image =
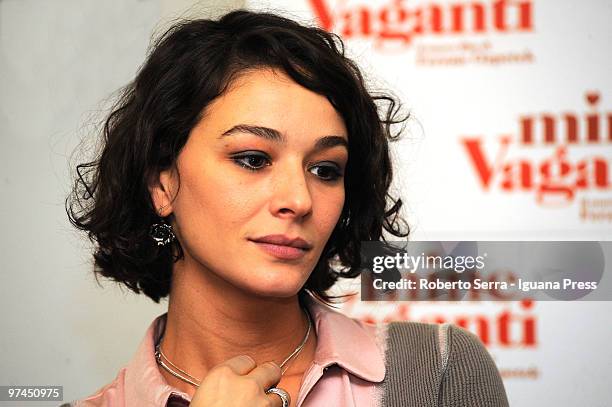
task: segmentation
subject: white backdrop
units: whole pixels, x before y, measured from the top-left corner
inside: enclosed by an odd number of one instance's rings
[[[398,172],[396,186],[405,200],[414,240],[609,240],[612,235],[611,152],[612,110],[610,1],[531,0],[502,2],[495,8],[491,1],[298,1],[246,2],[252,8],[287,10],[291,16],[323,25],[344,35],[351,55],[361,63],[374,88],[393,89],[413,114],[404,140],[394,150]],[[165,304],[157,305],[112,286],[98,287],[93,279],[87,246],[69,225],[62,205],[70,184],[68,157],[81,138],[92,137],[90,124],[112,92],[131,79],[144,58],[151,34],[160,30],[166,20],[193,3],[154,0],[72,1],[1,0],[0,5],[0,168],[2,175],[2,240],[3,268],[0,280],[1,333],[0,338],[0,385],[63,384],[66,400],[86,395],[113,379],[120,367],[129,360],[152,318],[165,311]],[[612,404],[606,385],[611,380],[612,354],[611,303],[538,303],[402,304],[347,304],[347,313],[370,319],[447,320],[465,325],[482,336],[502,370],[512,406],[604,406]],[[566,176],[544,182],[539,166],[564,150],[570,167]],[[201,2],[190,14],[207,15],[219,12],[216,2]],[[451,3],[464,10],[464,26],[453,29]],[[547,143],[543,116],[550,116],[557,131],[554,142]],[[471,3],[483,4],[483,22],[469,18]],[[576,141],[567,142],[567,123],[576,118]],[[520,172],[520,162],[534,170],[530,184]],[[522,142],[528,122],[533,121],[532,144]],[[440,10],[440,25],[429,19],[436,4]],[[421,32],[414,33],[419,9],[424,17]],[[506,151],[501,152],[500,135],[509,137]],[[487,327],[488,336],[476,330],[478,320]],[[551,175],[558,174],[559,166],[551,161]],[[500,329],[510,329],[508,339],[500,335]],[[476,166],[477,156],[485,164]]]

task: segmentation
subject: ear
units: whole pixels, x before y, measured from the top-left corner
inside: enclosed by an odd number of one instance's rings
[[[175,187],[175,172],[172,168],[162,171],[156,176],[151,179],[148,184],[148,187],[155,210],[160,217],[168,217],[173,211],[173,202]]]

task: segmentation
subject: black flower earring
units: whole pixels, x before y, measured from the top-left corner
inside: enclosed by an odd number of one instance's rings
[[[156,242],[158,246],[164,246],[170,243],[176,239],[172,226],[165,222],[165,220],[161,216],[161,214],[164,207],[163,205],[159,210],[160,215],[160,222],[155,224],[151,225],[150,231],[150,235],[152,239]]]

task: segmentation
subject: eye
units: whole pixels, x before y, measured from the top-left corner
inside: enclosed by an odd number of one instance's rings
[[[314,172],[317,176],[323,180],[328,182],[332,182],[337,180],[342,177],[342,173],[336,165],[319,165],[311,167],[311,170],[319,170]]]
[[[247,169],[251,171],[257,171],[261,169],[266,165],[270,165],[270,161],[266,154],[259,153],[247,153],[231,157],[234,162],[242,167]]]

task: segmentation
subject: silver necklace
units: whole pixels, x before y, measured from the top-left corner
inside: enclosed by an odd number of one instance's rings
[[[155,357],[158,364],[159,365],[171,374],[179,379],[191,384],[196,387],[199,387],[200,380],[192,376],[188,373],[171,362],[163,352],[161,346],[162,338],[156,346],[155,349]],[[304,310],[308,320],[308,325],[306,333],[302,341],[298,347],[286,358],[283,361],[279,366],[281,369],[281,376],[285,372],[288,367],[286,364],[300,353],[308,339],[311,330],[312,322],[311,318],[308,312]],[[177,371],[173,370],[172,368],[176,369]]]

